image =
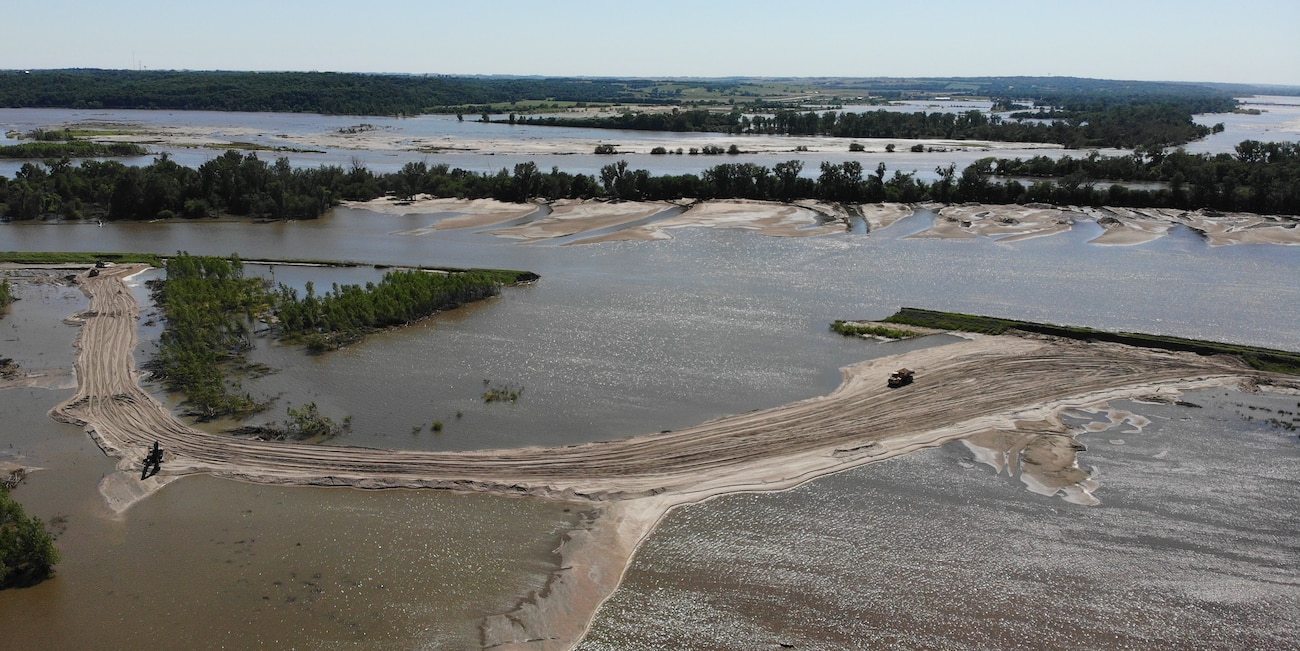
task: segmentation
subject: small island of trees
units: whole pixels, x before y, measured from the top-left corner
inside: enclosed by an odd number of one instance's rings
[[[387,273],[380,283],[335,286],[323,295],[317,295],[309,282],[305,298],[285,286],[273,289],[265,279],[244,277],[244,264],[236,255],[225,258],[182,253],[166,260],[167,280],[154,282],[155,299],[168,319],[155,356],[146,366],[170,389],[185,394],[188,413],[203,420],[225,415],[248,415],[268,405],[242,390],[238,382],[229,380],[227,372],[263,372],[247,363],[244,356],[252,347],[253,324],[259,320],[268,323],[272,334],[283,341],[303,343],[312,352],[324,352],[358,340],[368,332],[412,323],[429,315],[499,294],[501,286],[536,278],[527,272],[499,270],[400,270]]]
[[[26,514],[21,505],[11,498],[9,486],[0,483],[0,589],[33,585],[53,575],[53,568],[60,560],[58,551],[54,546],[52,537],[40,519]]]

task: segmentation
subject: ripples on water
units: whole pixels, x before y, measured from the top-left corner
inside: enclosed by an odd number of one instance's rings
[[[1124,406],[1154,419],[1142,432],[1125,432],[1123,445],[1110,442],[1114,432],[1081,436],[1090,449],[1079,463],[1097,468],[1101,506],[1083,507],[1031,493],[972,463],[959,443],[864,467],[778,494],[728,496],[673,512],[639,551],[622,587],[603,608],[581,649],[585,651],[676,648],[761,649],[787,644],[799,649],[1010,649],[1079,648],[1300,649],[1300,611],[1294,486],[1300,477],[1296,436],[1258,423],[1261,414],[1296,410],[1295,396],[1266,398],[1217,389],[1188,397],[1206,409],[1142,404]]]

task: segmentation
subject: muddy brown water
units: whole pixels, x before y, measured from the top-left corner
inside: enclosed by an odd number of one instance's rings
[[[1291,309],[1300,302],[1300,255],[1280,246],[1208,247],[1189,231],[1133,248],[1086,245],[1096,226],[1084,223],[1065,235],[1015,242],[906,240],[930,218],[921,214],[878,232],[793,240],[725,230],[681,229],[670,242],[629,242],[582,246],[517,245],[474,232],[443,231],[420,238],[393,234],[430,225],[438,218],[341,209],[319,221],[278,224],[231,222],[83,225],[0,225],[0,250],[126,250],[355,259],[367,263],[510,267],[541,272],[541,282],[326,356],[310,357],[293,348],[263,345],[255,356],[282,370],[247,385],[288,405],[316,401],[327,415],[353,415],[354,429],[341,443],[381,447],[436,449],[565,444],[652,432],[825,393],[839,382],[839,366],[927,343],[879,344],[832,336],[826,325],[836,318],[880,318],[902,305],[1300,349]],[[59,524],[60,577],[33,589],[0,592],[0,626],[7,640],[48,640],[47,647],[124,648],[184,639],[196,648],[468,648],[476,645],[478,618],[503,611],[542,583],[556,561],[551,552],[578,513],[565,504],[427,493],[275,488],[202,478],[181,480],[116,519],[107,514],[94,486],[113,466],[81,431],[44,418],[67,388],[0,390],[0,453],[41,466],[15,494],[32,513]],[[75,292],[57,288],[48,300],[22,300],[0,319],[0,354],[54,367],[71,366],[74,329],[60,320],[85,305]],[[863,532],[828,519],[755,518],[742,538],[777,571],[800,572],[785,556],[820,558],[835,586],[852,580],[853,570],[817,553],[832,536]],[[675,592],[674,610],[645,612],[651,627],[593,637],[593,645],[696,630],[678,615],[724,618],[735,631],[817,601],[806,593],[772,589],[751,615],[730,615],[720,593]],[[1074,528],[1145,534],[1135,519],[1109,519],[972,472],[1006,509]],[[964,497],[971,488],[961,484],[937,504],[894,514],[903,530],[937,518],[958,528],[989,513]],[[879,488],[827,482],[809,485],[849,496],[830,502],[850,517],[870,518]],[[684,529],[699,531],[702,557],[749,559],[715,534],[711,516]],[[978,581],[938,573],[932,588],[962,602],[984,594]],[[483,405],[484,379],[525,388],[515,405]],[[1247,589],[1241,608],[1212,601],[1228,617],[1257,618],[1259,598]],[[1069,577],[1106,582],[1122,579],[1091,560]],[[924,454],[911,461],[919,481],[951,459]],[[974,542],[969,549],[1009,568],[1020,557]],[[1222,508],[1210,495],[1187,500],[1189,519]],[[663,571],[690,575],[694,565],[667,560]],[[892,549],[887,541],[862,548],[861,560]],[[907,583],[909,573],[883,573],[876,582]],[[1182,558],[1157,544],[1147,559]],[[1228,543],[1209,542],[1210,554],[1235,554]],[[142,327],[142,356],[157,325]],[[436,436],[426,426],[435,419],[446,425]],[[625,630],[615,620],[599,630]],[[1142,475],[1131,488],[1141,499]],[[897,620],[877,618],[882,631]]]

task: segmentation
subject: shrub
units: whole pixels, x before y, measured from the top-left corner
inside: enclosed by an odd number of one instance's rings
[[[53,544],[53,539],[40,519],[26,515],[20,504],[10,498],[8,489],[0,485],[0,587],[32,585],[52,576],[53,566],[59,562],[59,555]]]

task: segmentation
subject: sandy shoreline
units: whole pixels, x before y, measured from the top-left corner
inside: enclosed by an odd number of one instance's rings
[[[353,132],[333,131],[276,135],[270,144],[290,150],[314,151],[320,148],[361,151],[441,153],[492,153],[498,155],[559,155],[592,154],[596,144],[614,144],[620,154],[648,154],[658,146],[670,150],[699,148],[706,144],[726,148],[734,144],[745,153],[844,153],[850,142],[862,145],[862,153],[885,153],[889,144],[902,149],[919,143],[928,149],[948,151],[985,151],[1041,149],[1064,149],[1061,145],[1046,143],[1022,143],[934,138],[847,138],[818,136],[738,135],[714,134],[715,138],[703,140],[698,135],[650,132],[644,137],[621,130],[590,129],[590,137],[554,137],[568,130],[542,126],[512,126],[491,125],[501,130],[502,137],[469,137],[457,135],[414,136],[383,126]],[[231,126],[168,126],[85,121],[52,126],[51,128],[125,129],[130,133],[94,136],[96,142],[115,142],[224,150],[266,136],[266,130]],[[536,138],[519,138],[505,132],[514,129],[529,129],[538,134]]]
[[[908,237],[955,239],[983,237],[1007,242],[1070,232],[1078,222],[1094,222],[1105,229],[1091,244],[1121,246],[1143,244],[1168,235],[1177,226],[1187,227],[1211,245],[1266,244],[1300,246],[1300,217],[1167,209],[1131,209],[1111,207],[1060,207],[1041,204],[1013,205],[966,204],[942,206],[892,203],[840,204],[808,200],[791,202],[748,200],[721,200],[665,202],[637,202],[590,200],[564,200],[543,204],[515,204],[486,199],[468,200],[420,197],[408,202],[386,198],[363,202],[346,202],[344,206],[389,214],[426,214],[440,218],[426,227],[394,233],[398,235],[424,236],[448,229],[471,229],[524,243],[572,236],[571,245],[624,240],[667,240],[680,228],[737,228],[777,237],[805,237],[847,232],[854,218],[866,221],[868,236],[926,208],[939,215],[931,227]]]
[[[733,492],[783,490],[815,478],[907,452],[982,433],[1015,431],[1008,449],[1033,446],[1044,468],[1038,480],[1084,502],[1088,487],[1077,471],[1071,441],[1058,421],[1061,410],[1188,388],[1229,384],[1260,375],[1232,360],[1103,344],[1014,337],[982,337],[845,368],[843,385],[829,395],[712,421],[684,430],[567,447],[445,452],[401,451],[250,441],[206,434],[185,426],[138,386],[133,356],[139,307],[122,280],[143,267],[123,264],[78,281],[91,300],[77,342],[78,393],[50,411],[56,420],[82,425],[106,454],[119,458],[118,472],[105,478],[99,490],[118,513],[175,479],[197,473],[271,484],[431,488],[537,497],[587,503],[599,513],[587,528],[572,532],[562,550],[563,566],[543,592],[524,601],[516,611],[486,620],[482,628],[485,645],[501,648],[568,649],[583,633],[599,605],[613,592],[637,547],[672,508]],[[160,475],[139,481],[140,461],[155,440],[167,451]],[[885,389],[885,377],[900,365],[917,370],[918,382],[901,390]]]

